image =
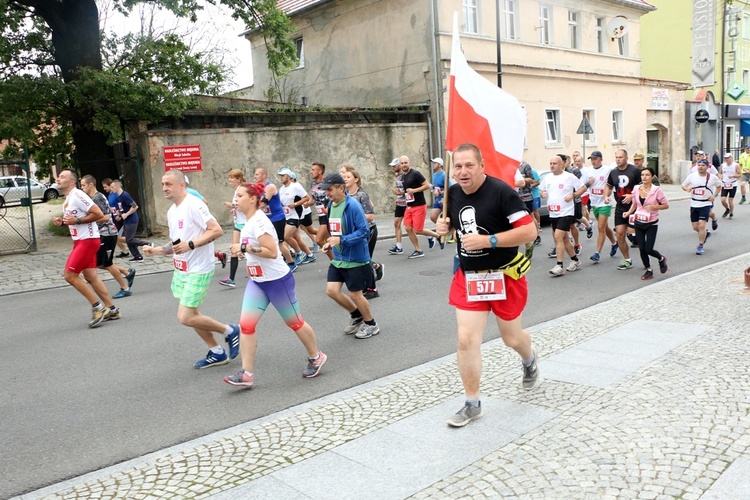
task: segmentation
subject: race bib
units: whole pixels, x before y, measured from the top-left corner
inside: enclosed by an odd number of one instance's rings
[[[77,228],[74,226],[69,226],[69,229],[71,236],[76,237],[78,236],[77,232]]]
[[[188,266],[187,261],[175,259],[173,259],[173,264],[175,268],[179,271],[186,272],[188,271]]]
[[[604,195],[604,188],[598,187],[596,188],[591,188],[591,193],[595,195]]]
[[[265,205],[262,209],[263,213],[270,215],[271,214],[271,210],[269,206],[267,205]]]
[[[260,264],[256,264],[252,265],[247,265],[247,272],[249,277],[252,278],[256,278],[263,277],[263,272],[262,268]]]
[[[703,188],[697,188],[693,189],[693,194],[697,196],[704,196],[705,194],[705,189]]]
[[[325,216],[326,214],[326,207],[323,205],[316,205],[316,211],[318,216]]]
[[[341,236],[342,234],[341,218],[329,218],[328,224],[331,237],[332,236]]]
[[[726,189],[732,189],[734,186],[734,184],[730,184],[732,183],[728,184],[724,184],[723,187]]]
[[[635,217],[635,221],[644,222],[649,222],[651,218],[649,214],[637,213],[634,214]]]
[[[414,195],[410,193],[405,193],[404,195],[404,199],[405,199],[407,204],[410,203],[412,203],[414,200]]]
[[[291,210],[288,206],[284,206],[283,209],[285,215],[289,215],[291,214]]]
[[[552,205],[548,205],[548,211],[551,212],[556,213],[561,211],[561,205],[554,204]]]
[[[467,298],[469,302],[504,300],[506,299],[506,293],[504,281],[504,274],[501,272],[492,272],[484,274],[466,274],[466,280]]]

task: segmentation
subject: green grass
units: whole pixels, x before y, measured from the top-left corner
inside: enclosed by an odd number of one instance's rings
[[[47,225],[47,230],[52,234],[58,236],[70,236],[70,232],[68,226],[56,226],[51,219]]]
[[[50,205],[62,205],[64,202],[64,197],[59,197],[59,198],[52,200],[47,201],[46,203]]]

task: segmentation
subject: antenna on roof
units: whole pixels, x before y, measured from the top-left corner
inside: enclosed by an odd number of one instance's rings
[[[607,34],[613,42],[616,39],[622,38],[628,32],[629,28],[629,21],[626,17],[622,16],[615,16],[607,25]]]

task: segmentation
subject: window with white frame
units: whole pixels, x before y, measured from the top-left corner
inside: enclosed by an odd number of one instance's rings
[[[613,110],[612,115],[612,122],[613,142],[624,142],[623,121],[623,110]]]
[[[569,43],[571,49],[580,49],[580,36],[579,23],[580,13],[576,11],[568,11],[568,21]]]
[[[602,53],[606,53],[605,36],[604,28],[605,26],[605,18],[596,18],[595,35],[596,33],[596,46],[597,52]]]
[[[560,144],[560,109],[545,109],[545,142],[548,144]]]
[[[540,36],[540,43],[548,45],[552,44],[552,10],[551,6],[540,4],[539,7],[539,13],[538,28]]]
[[[520,0],[504,0],[503,7],[504,30],[505,38],[508,39],[518,39],[518,28],[517,24],[518,20],[518,5]]]
[[[624,56],[628,56],[628,35],[626,34],[616,40],[618,40],[618,51],[619,55]]]
[[[595,135],[596,127],[596,114],[594,109],[583,109],[582,114],[586,117],[589,122],[593,131],[592,133],[584,134],[584,138],[587,143],[596,144],[596,133]]]
[[[742,17],[741,23],[742,23],[741,29],[742,33],[742,38],[746,40],[750,40],[750,12],[743,12]]]
[[[298,37],[294,41],[296,48],[296,55],[298,60],[298,64],[297,68],[304,68],[305,64],[304,55],[304,50],[303,37]]]
[[[478,23],[477,0],[462,0],[462,6],[464,22],[464,32],[474,34],[478,33]]]

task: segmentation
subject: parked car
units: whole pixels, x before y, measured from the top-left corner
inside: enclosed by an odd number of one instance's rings
[[[28,197],[28,188],[30,187],[32,201],[46,201],[59,198],[60,194],[56,187],[27,178],[23,176],[5,176],[0,178],[0,207],[10,204],[20,204],[21,198]]]

